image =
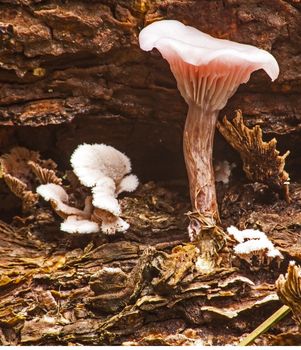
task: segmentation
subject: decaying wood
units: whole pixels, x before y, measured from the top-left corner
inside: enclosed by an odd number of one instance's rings
[[[284,170],[286,157],[291,153],[288,151],[282,156],[279,155],[280,152],[276,149],[277,140],[274,138],[268,142],[263,141],[262,136],[262,130],[258,124],[251,129],[245,125],[241,111],[238,110],[235,117],[230,122],[225,116],[222,121],[217,124],[218,129],[220,132],[234,149],[239,152],[240,155],[243,162],[243,169],[248,179],[254,182],[260,182],[276,188],[287,188],[289,183],[289,174]]]
[[[212,267],[210,274],[199,268],[199,248],[192,244],[182,244],[189,241],[184,216],[190,205],[189,199],[150,183],[143,185],[135,194],[122,198],[123,217],[132,225],[128,231],[111,238],[100,235],[70,235],[58,231],[58,218],[51,219],[43,207],[34,212],[35,219],[15,218],[15,226],[0,223],[0,237],[1,241],[0,266],[1,279],[0,288],[4,296],[0,302],[1,324],[3,328],[2,344],[141,344],[177,344],[181,342],[193,344],[200,340],[203,344],[237,344],[241,336],[252,329],[247,320],[254,315],[254,310],[261,309],[256,322],[280,306],[274,283],[282,268],[276,265],[253,272],[241,261],[231,266],[231,244],[221,266]],[[276,223],[286,225],[298,236],[298,231],[293,226],[295,216],[291,216],[291,223],[285,223],[281,217],[275,215],[272,230],[277,230]],[[271,233],[267,230],[274,243],[285,255],[290,256],[290,249],[278,244]],[[220,327],[212,327],[216,322],[235,331],[236,335],[230,332],[220,332]],[[191,324],[195,333],[189,337]],[[300,246],[295,246],[292,251],[301,250]]]

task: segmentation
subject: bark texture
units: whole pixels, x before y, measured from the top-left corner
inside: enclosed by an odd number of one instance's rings
[[[140,174],[147,178],[159,177],[163,178],[185,176],[184,162],[182,156],[182,136],[187,107],[176,88],[176,84],[167,64],[158,52],[146,53],[140,50],[137,43],[137,37],[141,28],[152,21],[162,18],[176,19],[217,37],[254,45],[272,52],[280,64],[281,74],[274,84],[262,71],[254,73],[249,83],[239,89],[220,116],[231,115],[239,107],[248,118],[249,125],[260,124],[265,132],[285,135],[289,134],[292,147],[291,160],[300,155],[295,153],[297,134],[300,129],[300,73],[301,15],[299,2],[276,0],[266,1],[248,0],[180,1],[176,0],[156,1],[141,0],[125,1],[104,0],[100,1],[37,1],[23,0],[5,1],[1,0],[0,5],[1,19],[0,24],[1,60],[0,123],[4,126],[22,126],[3,132],[8,137],[1,137],[1,144],[17,143],[51,153],[58,161],[65,161],[78,143],[82,141],[111,143],[127,153],[137,166]],[[214,157],[218,158],[226,143],[218,136]],[[25,126],[39,127],[34,130]]]
[[[157,52],[145,53],[139,49],[137,39],[140,29],[156,19],[177,19],[215,36],[257,46],[273,53],[280,65],[280,77],[273,84],[263,72],[255,72],[248,84],[241,86],[220,115],[234,116],[234,110],[241,109],[249,127],[259,123],[266,135],[277,136],[280,153],[290,149],[288,169],[293,181],[299,180],[301,174],[296,165],[300,161],[301,89],[301,6],[298,1],[266,0],[171,0],[95,1],[74,0],[0,0],[0,139],[1,155],[16,145],[39,151],[43,159],[52,157],[58,164],[58,172],[66,182],[70,155],[79,143],[107,143],[126,153],[132,160],[134,173],[142,180],[168,180],[164,185],[146,181],[135,194],[122,198],[123,216],[132,226],[126,233],[109,237],[102,235],[68,235],[59,231],[59,220],[47,205],[37,198],[25,214],[21,212],[21,201],[12,195],[1,179],[0,263],[0,343],[5,345],[22,344],[63,344],[204,345],[235,344],[280,306],[274,283],[280,273],[285,273],[289,259],[301,260],[301,237],[300,224],[301,186],[297,183],[292,184],[291,203],[287,204],[264,184],[257,183],[245,184],[238,156],[220,135],[216,136],[214,148],[215,159],[237,161],[237,170],[229,187],[218,184],[217,191],[221,219],[225,228],[232,224],[241,228],[252,227],[262,229],[284,256],[283,263],[261,261],[255,258],[251,266],[233,256],[233,240],[219,252],[207,252],[217,258],[215,266],[203,266],[206,259],[199,261],[197,248],[188,242],[186,214],[190,207],[187,183],[169,180],[186,178],[182,142],[187,106],[179,93],[168,65]],[[293,334],[291,342],[299,342],[300,334],[292,319],[286,319],[274,332],[274,343],[280,345],[288,341],[287,334]],[[38,180],[28,177],[33,195]],[[270,338],[262,337],[259,344],[270,344]],[[212,272],[204,274],[205,267]],[[76,200],[80,192],[73,194]]]

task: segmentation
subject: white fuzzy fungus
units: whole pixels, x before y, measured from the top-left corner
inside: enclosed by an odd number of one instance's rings
[[[116,187],[114,181],[110,178],[104,177],[96,183],[96,186],[92,188],[93,199],[92,204],[97,208],[105,210],[118,217],[122,213],[117,199],[116,198]]]
[[[259,230],[249,229],[244,230],[240,231],[235,226],[230,226],[226,231],[233,236],[238,243],[234,248],[235,255],[244,256],[248,256],[255,255],[258,253],[264,253],[267,257],[272,258],[282,258],[282,254],[275,248],[273,244],[268,238],[265,233]]]
[[[139,183],[139,181],[136,175],[131,174],[126,176],[121,180],[117,189],[117,194],[119,194],[123,192],[133,192],[138,187]]]
[[[71,157],[71,164],[75,173],[83,185],[91,188],[92,196],[88,196],[85,200],[85,206],[83,210],[72,207],[67,204],[69,200],[68,195],[62,186],[51,183],[37,187],[37,191],[45,200],[50,202],[56,212],[66,220],[61,225],[61,230],[70,233],[91,233],[101,231],[106,234],[113,234],[116,232],[124,232],[129,228],[129,224],[120,218],[121,210],[117,197],[120,193],[125,191],[130,192],[134,191],[138,185],[138,179],[135,175],[131,174],[131,164],[128,157],[114,148],[103,144],[84,144],[78,146]]]
[[[115,183],[119,183],[126,174],[130,173],[131,167],[130,159],[124,154],[112,147],[104,144],[82,144],[77,147],[71,157],[71,164],[75,173],[82,184],[88,187],[93,187],[102,177],[110,177]]]
[[[126,231],[129,227],[127,223],[119,217],[121,214],[121,209],[117,197],[120,193],[125,191],[130,192],[134,191],[137,187],[139,183],[138,179],[135,175],[131,174],[131,166],[130,159],[124,154],[112,147],[104,144],[84,144],[78,146],[72,155],[71,162],[74,172],[78,177],[81,183],[86,186],[92,188],[92,203],[95,208],[103,210],[116,217],[114,222],[111,220],[105,221],[105,215],[102,215],[101,231],[107,234],[113,234],[117,231],[122,232]]]
[[[88,220],[82,219],[78,219],[78,217],[74,216],[70,216],[62,223],[61,224],[60,229],[65,232],[72,233],[78,233],[82,234],[93,233],[97,232],[100,230],[99,225],[95,222]]]

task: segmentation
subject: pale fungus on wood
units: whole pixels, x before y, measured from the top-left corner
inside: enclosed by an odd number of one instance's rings
[[[253,258],[256,257],[260,266],[256,268],[263,267],[268,264],[273,260],[281,261],[283,257],[279,250],[275,248],[272,242],[268,238],[265,233],[259,230],[250,229],[246,229],[241,231],[233,226],[227,227],[227,232],[232,236],[233,236],[238,243],[233,249],[234,253],[249,264],[251,269],[254,268],[254,263]]]

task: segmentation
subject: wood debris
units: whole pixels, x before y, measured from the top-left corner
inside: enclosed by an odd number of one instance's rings
[[[265,270],[255,273],[247,269],[215,264],[210,273],[205,273],[197,267],[200,246],[182,243],[189,240],[183,218],[190,205],[178,194],[152,183],[141,185],[135,196],[122,197],[121,203],[125,217],[131,222],[131,229],[111,240],[100,236],[70,235],[59,232],[58,226],[53,226],[47,231],[48,224],[30,225],[25,224],[18,230],[9,225],[0,225],[1,257],[0,271],[2,275],[0,289],[4,296],[0,303],[3,328],[8,329],[16,340],[16,344],[37,345],[69,344],[72,338],[72,344],[117,345],[124,343],[175,345],[194,344],[194,336],[184,333],[192,325],[205,345],[233,344],[243,332],[251,331],[248,321],[251,315],[260,323],[263,313],[279,306],[274,284],[264,283],[269,279],[275,279],[280,275],[277,265],[270,271]],[[221,334],[219,327],[211,328],[218,322],[226,331]],[[3,341],[12,343],[6,332]],[[164,321],[170,326],[165,332]],[[177,329],[174,323],[181,323]],[[39,332],[42,325],[43,333]]]
[[[217,122],[217,128],[224,137],[236,151],[238,151],[243,162],[243,169],[248,179],[254,182],[260,182],[277,189],[284,189],[286,199],[288,199],[288,193],[289,175],[284,169],[285,165],[285,161],[290,152],[288,151],[283,155],[281,156],[276,148],[277,140],[274,138],[268,142],[263,141],[261,127],[257,125],[251,129],[244,124],[242,113],[239,109],[234,117],[230,122],[225,115],[222,122]]]

